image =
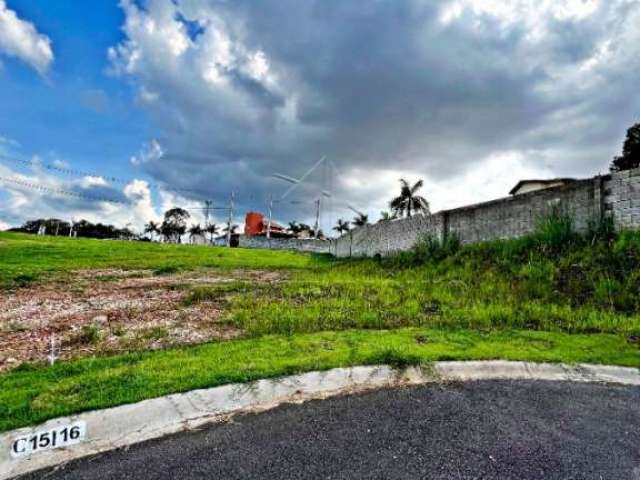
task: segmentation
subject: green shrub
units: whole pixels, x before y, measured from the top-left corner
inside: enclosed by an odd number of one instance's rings
[[[560,206],[553,206],[548,213],[540,216],[536,222],[536,228],[533,237],[540,247],[541,251],[549,253],[561,251],[571,245],[582,240],[575,230],[572,216]]]
[[[612,216],[608,215],[604,215],[594,219],[592,219],[588,222],[587,229],[585,236],[588,242],[593,245],[599,242],[609,244],[616,240],[617,234]]]
[[[418,266],[426,264],[430,262],[438,262],[456,254],[461,249],[461,242],[456,234],[448,235],[444,240],[432,235],[426,235],[419,239],[413,247],[408,251],[404,252],[400,252],[393,256],[382,261],[383,264],[391,264],[400,267]]]

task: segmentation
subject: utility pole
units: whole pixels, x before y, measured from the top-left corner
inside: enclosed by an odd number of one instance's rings
[[[204,204],[205,204],[205,230],[209,225],[209,211],[213,204],[214,203],[210,200],[205,200]]]
[[[314,235],[317,240],[319,236],[319,224],[320,210],[321,198],[319,197],[316,201],[316,213],[314,231],[315,235]]]
[[[234,193],[232,190],[230,197],[229,212],[228,223],[227,244],[228,247],[231,247],[231,241],[233,216],[234,202]]]
[[[270,194],[269,206],[268,211],[268,216],[267,235],[266,233],[267,239],[271,239],[271,229],[272,219],[273,199],[273,194]]]
[[[57,220],[56,225],[55,236],[58,236],[60,224],[59,220],[58,222]]]
[[[213,201],[209,200],[205,200],[205,229],[204,227],[205,233],[205,239],[208,232],[209,222],[209,211],[213,206]],[[213,244],[213,235],[211,235],[210,238],[209,244]]]

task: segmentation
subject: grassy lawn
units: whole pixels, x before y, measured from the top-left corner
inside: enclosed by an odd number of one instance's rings
[[[319,369],[360,364],[405,364],[451,359],[501,359],[556,362],[582,362],[640,367],[640,232],[613,233],[601,228],[580,236],[559,221],[526,238],[461,247],[453,241],[443,244],[427,239],[412,251],[387,259],[349,260],[337,261],[326,257],[287,252],[36,237],[0,233],[0,282],[6,287],[28,285],[30,281],[50,279],[76,269],[110,268],[171,270],[199,268],[285,270],[286,278],[271,282],[238,280],[215,285],[186,287],[181,301],[186,307],[209,301],[222,309],[222,324],[243,332],[239,339],[151,352],[139,352],[61,362],[52,367],[27,364],[0,376],[0,430],[36,423],[55,416],[136,401],[168,393]]]
[[[248,268],[253,269],[299,269],[320,266],[328,262],[328,257],[307,255],[291,252],[261,251],[215,247],[104,240],[80,239],[47,236],[41,237],[30,235],[0,232],[0,287],[9,287],[58,276],[72,270],[113,268],[132,269],[155,269],[161,271],[171,271],[177,269],[213,268],[228,269]]]
[[[640,359],[637,348],[616,335],[573,335],[558,333],[507,330],[485,333],[463,330],[439,330],[406,328],[392,331],[350,331],[262,337],[207,344],[193,347],[64,362],[51,367],[23,367],[0,376],[0,431],[36,423],[58,416],[133,402],[166,394],[231,383],[344,366],[370,364],[406,365],[441,360],[502,359],[573,363],[578,362],[626,365],[640,367]]]

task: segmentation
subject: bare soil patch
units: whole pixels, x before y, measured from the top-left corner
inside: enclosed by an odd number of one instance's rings
[[[0,371],[10,369],[24,362],[49,360],[52,338],[57,359],[66,359],[102,353],[155,349],[175,345],[199,343],[216,339],[229,339],[237,336],[242,332],[221,322],[223,310],[223,302],[207,301],[185,305],[183,299],[191,287],[211,285],[241,279],[246,281],[267,282],[278,280],[278,274],[271,272],[185,272],[158,276],[147,270],[93,270],[74,272],[67,281],[42,284],[0,293]]]

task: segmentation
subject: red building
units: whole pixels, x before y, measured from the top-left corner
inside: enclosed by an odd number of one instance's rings
[[[247,236],[266,236],[268,227],[268,219],[265,219],[263,214],[256,212],[247,212],[245,220],[244,234]],[[292,236],[286,230],[286,228],[271,221],[271,236],[276,237],[287,237]]]

